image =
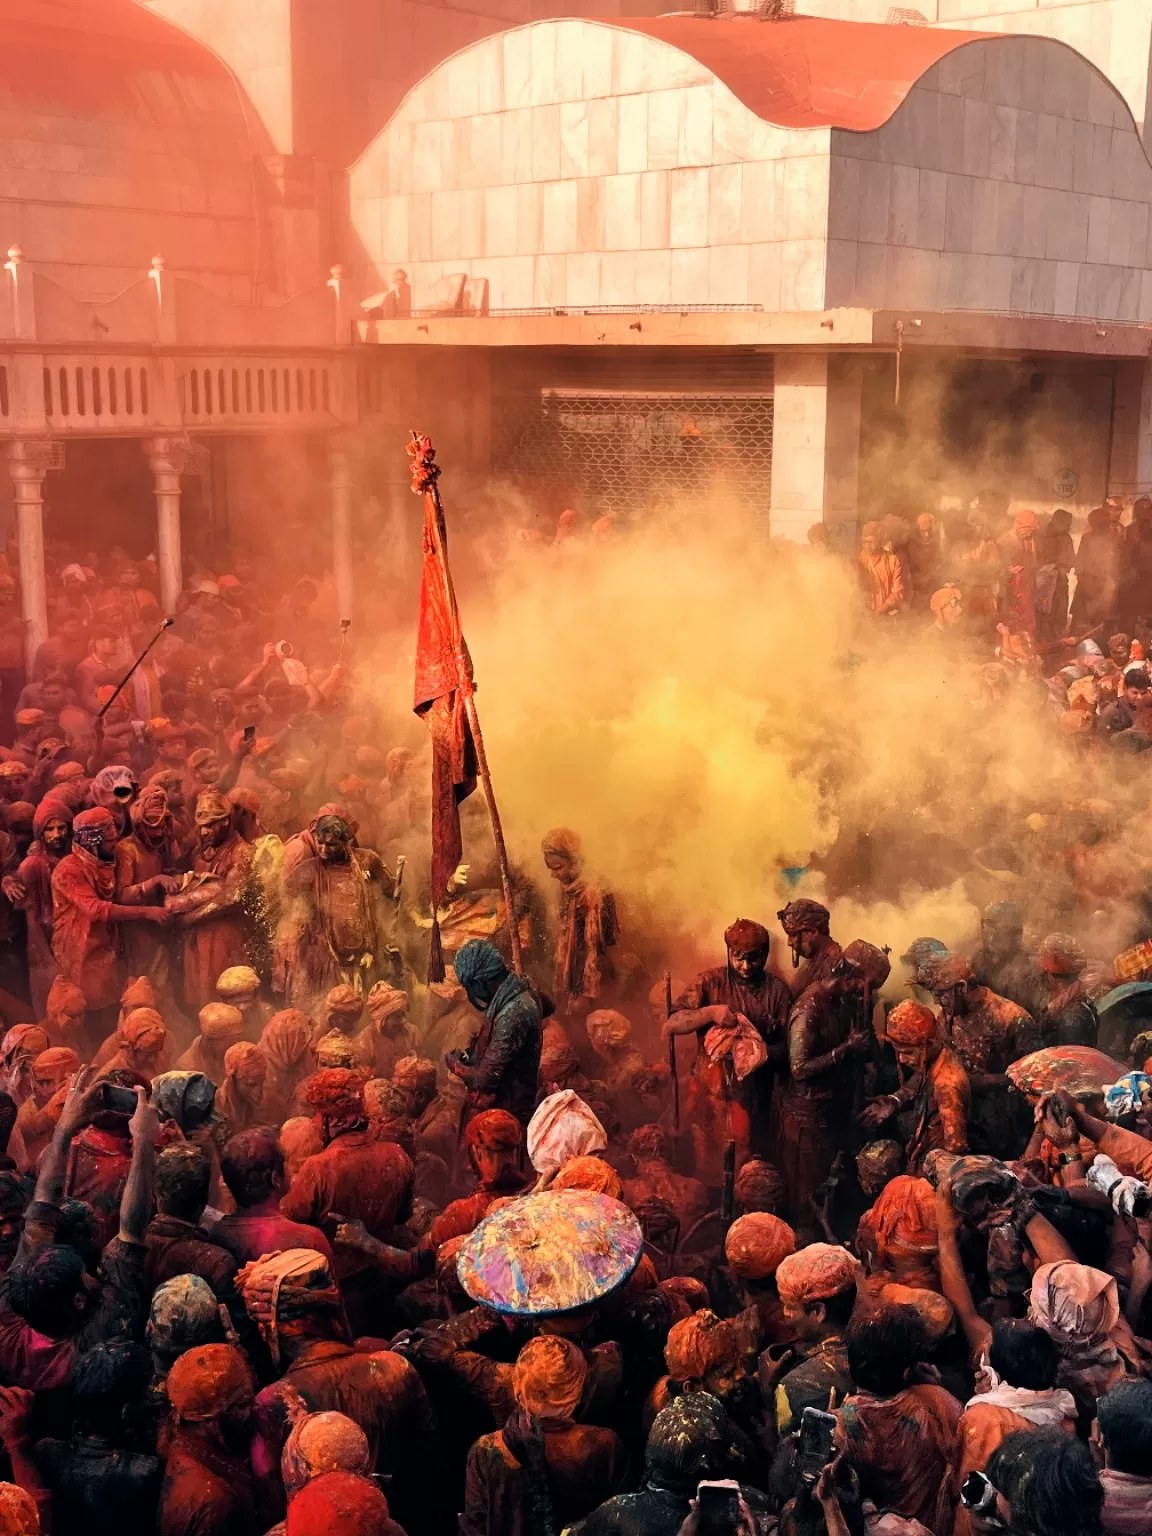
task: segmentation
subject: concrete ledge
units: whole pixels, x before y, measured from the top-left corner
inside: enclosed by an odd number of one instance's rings
[[[877,311],[853,308],[808,312],[554,314],[428,317],[382,321],[358,321],[355,328],[361,342],[373,346],[519,347],[668,346],[795,348],[837,351],[848,349],[893,351],[901,334],[904,348],[934,348],[994,353],[1145,358],[1152,352],[1152,326],[1067,317],[1044,317],[973,311]]]

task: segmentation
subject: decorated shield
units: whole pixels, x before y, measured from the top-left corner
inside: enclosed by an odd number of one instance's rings
[[[634,1213],[626,1206],[609,1196],[576,1190],[545,1192],[510,1201],[485,1219],[467,1238],[458,1255],[457,1268],[462,1289],[476,1302],[498,1312],[518,1316],[536,1316],[568,1312],[600,1300],[626,1281],[639,1261],[643,1246],[643,1234]]]

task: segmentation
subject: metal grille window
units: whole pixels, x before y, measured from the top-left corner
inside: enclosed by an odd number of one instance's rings
[[[513,415],[497,462],[513,465],[516,478],[550,500],[569,501],[588,515],[610,514],[626,520],[677,498],[705,495],[720,481],[725,492],[767,516],[770,503],[773,406],[771,394],[719,393],[600,392],[554,389],[544,390]]]

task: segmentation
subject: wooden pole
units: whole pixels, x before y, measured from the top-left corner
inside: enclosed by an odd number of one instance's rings
[[[157,632],[142,651],[110,697],[98,712],[97,719],[101,721],[129,681],[166,630],[174,625],[176,619],[169,617],[164,619]]]
[[[422,457],[427,470],[423,494],[434,546],[445,585],[445,593],[459,678],[458,691],[462,696],[469,726],[475,747],[478,773],[490,817],[506,908],[513,969],[517,975],[523,975],[522,953],[513,900],[513,891],[505,839],[488,764],[483,736],[474,698],[475,687],[471,659],[464,643],[458,608],[444,541],[445,522],[437,485],[438,467],[430,464],[429,457],[433,452],[431,442],[413,431],[413,447],[421,442],[427,445],[422,455],[414,453],[413,458]]]

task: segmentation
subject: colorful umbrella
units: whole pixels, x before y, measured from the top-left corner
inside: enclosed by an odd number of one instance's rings
[[[585,1191],[548,1191],[509,1202],[484,1220],[467,1238],[458,1255],[457,1268],[462,1289],[476,1302],[498,1312],[520,1316],[537,1316],[570,1311],[593,1303],[617,1288],[629,1277],[639,1261],[644,1244],[641,1228],[631,1209],[611,1197]]]

